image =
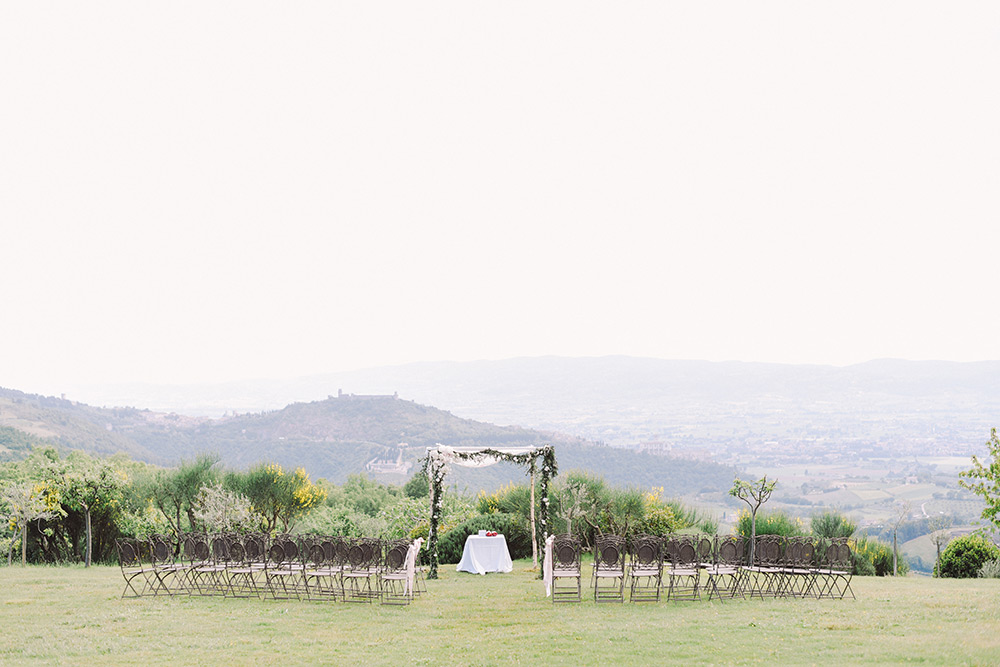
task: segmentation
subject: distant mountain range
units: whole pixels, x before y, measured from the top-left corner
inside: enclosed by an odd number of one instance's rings
[[[731,483],[736,469],[722,465],[643,454],[594,445],[578,438],[514,427],[505,427],[459,418],[445,411],[388,395],[340,395],[307,403],[293,403],[279,410],[231,415],[222,418],[190,417],[135,408],[98,408],[65,399],[33,395],[0,388],[0,460],[22,457],[33,445],[48,444],[103,454],[123,452],[136,459],[167,466],[208,451],[218,453],[226,466],[240,468],[262,461],[273,461],[289,467],[302,466],[315,477],[341,483],[349,474],[366,472],[386,481],[401,483],[413,475],[427,448],[439,443],[455,446],[525,446],[551,444],[557,446],[557,460],[563,472],[580,468],[602,476],[610,483],[647,488],[661,485],[669,495],[722,494]],[[473,490],[494,488],[509,481],[523,481],[524,470],[498,465],[486,469],[457,469],[448,482]]]
[[[275,409],[293,402],[307,402],[344,392],[399,395],[423,404],[434,405],[468,419],[563,433],[617,446],[666,450],[688,456],[712,457],[718,460],[742,460],[780,452],[848,456],[853,452],[892,456],[919,454],[966,454],[980,450],[992,426],[1000,425],[1000,361],[965,363],[926,361],[879,360],[845,367],[732,362],[678,361],[616,356],[595,358],[540,357],[496,361],[421,363],[275,381],[266,380],[178,387],[142,385],[70,388],[91,403],[109,405],[135,405],[188,415],[207,415]]]

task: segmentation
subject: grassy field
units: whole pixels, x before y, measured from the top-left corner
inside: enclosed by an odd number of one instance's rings
[[[409,607],[188,597],[121,599],[122,577],[117,567],[0,567],[0,663],[133,664],[283,664],[363,662],[369,664],[493,665],[498,664],[649,664],[654,663],[741,664],[874,664],[918,662],[938,664],[1000,664],[1000,580],[960,580],[855,578],[853,584],[858,600],[751,600],[595,605],[592,601],[553,606],[526,562],[516,562],[514,573],[481,577],[442,567],[442,579],[428,582],[429,592]]]

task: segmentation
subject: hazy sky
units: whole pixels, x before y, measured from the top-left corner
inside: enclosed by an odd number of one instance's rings
[[[1000,263],[1000,3],[994,2],[355,2],[129,2],[4,2],[0,9],[0,386],[54,394],[67,384],[136,381],[180,383],[302,375],[413,361],[489,359],[528,355],[635,355],[667,358],[848,364],[881,357],[967,361],[1000,358]]]

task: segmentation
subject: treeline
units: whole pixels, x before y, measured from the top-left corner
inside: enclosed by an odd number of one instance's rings
[[[188,531],[263,530],[269,532],[289,529],[293,523],[325,500],[329,494],[321,485],[313,483],[303,468],[288,472],[276,464],[262,463],[241,471],[220,469],[216,456],[203,456],[174,468],[159,468],[118,455],[102,459],[75,450],[64,457],[53,447],[35,448],[27,458],[0,466],[0,508],[7,530],[4,543],[8,564],[19,546],[21,562],[84,562],[116,560],[115,539],[122,536],[146,536],[156,533],[168,533],[179,539]]]
[[[351,536],[426,537],[429,530],[429,490],[426,475],[418,471],[403,485],[383,484],[362,475],[351,475],[339,486],[321,478],[314,482],[305,468],[287,469],[272,462],[259,462],[243,469],[225,469],[215,455],[204,455],[173,468],[161,468],[119,455],[101,458],[77,451],[63,456],[53,447],[35,447],[25,460],[0,464],[0,517],[6,518],[3,547],[8,560],[41,563],[80,562],[116,562],[115,538],[169,534],[179,543],[188,532],[295,532]],[[599,475],[577,469],[556,477],[549,490],[551,510],[550,532],[575,534],[588,548],[601,533],[666,535],[679,531],[716,534],[718,521],[670,498],[662,486],[639,488],[612,485]],[[484,529],[505,533],[513,558],[531,557],[530,510],[531,488],[524,484],[509,484],[474,496],[452,487],[444,496],[440,525],[439,561],[458,562],[466,536]],[[852,538],[856,574],[891,574],[893,559],[892,549],[876,538],[857,534],[854,522],[836,513],[813,517],[809,531],[801,520],[777,511],[757,516],[757,534],[806,535]],[[743,512],[737,523],[736,532],[749,536],[749,517]],[[906,562],[897,554],[896,567],[905,572]]]
[[[168,533],[179,542],[187,532],[246,531],[284,532],[291,531],[364,536],[411,537],[426,536],[429,529],[429,491],[425,475],[419,471],[404,485],[383,484],[361,475],[351,475],[340,486],[321,479],[314,481],[302,466],[292,470],[273,463],[257,463],[241,470],[223,468],[217,456],[204,455],[173,468],[161,468],[119,455],[103,458],[75,451],[63,456],[54,447],[35,447],[25,459],[0,465],[0,514],[5,520],[4,548],[7,562],[115,562],[115,538]],[[716,522],[664,497],[662,487],[648,491],[616,487],[591,474],[574,471],[557,479],[551,490],[554,531],[578,533],[588,545],[598,532],[648,532],[660,534],[694,526],[714,533]],[[465,536],[477,524],[506,527],[515,552],[524,557],[524,545],[530,545],[528,526],[530,490],[526,484],[508,484],[491,493],[469,494],[452,489],[445,496],[440,534],[461,546]]]

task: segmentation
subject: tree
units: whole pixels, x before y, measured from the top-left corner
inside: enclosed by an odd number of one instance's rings
[[[31,521],[47,520],[57,516],[59,509],[59,502],[58,493],[43,483],[20,482],[8,485],[2,492],[2,500],[8,508],[8,520],[11,527],[21,532],[21,563],[23,567],[26,563],[27,533],[27,527]]]
[[[1000,440],[996,428],[992,428],[990,438],[986,444],[989,454],[989,465],[984,465],[976,455],[972,455],[972,469],[959,473],[959,485],[982,497],[986,504],[980,517],[991,522],[996,528],[1000,529]]]
[[[406,497],[417,499],[425,499],[429,497],[430,490],[429,481],[426,474],[422,470],[418,470],[406,483],[403,487],[403,492]]]
[[[123,497],[129,481],[127,474],[112,461],[95,459],[84,454],[72,453],[65,461],[59,483],[61,488],[62,503],[69,509],[83,513],[85,520],[85,567],[89,567],[92,561],[93,545],[93,515],[98,512],[102,512],[107,520],[112,520],[121,510]]]
[[[280,465],[262,463],[252,468],[245,473],[230,473],[225,480],[225,487],[249,497],[253,511],[262,516],[266,523],[266,529],[270,534],[280,524],[284,531],[288,531],[295,520],[326,499],[327,493],[323,488],[311,482],[304,468],[297,468],[292,474],[287,474]]]
[[[759,509],[769,498],[777,484],[777,480],[768,482],[765,474],[761,479],[754,482],[749,482],[736,478],[728,494],[745,502],[750,509],[751,521],[750,554],[750,562],[754,563],[756,530],[756,516]]]
[[[219,483],[203,486],[197,497],[197,508],[194,513],[198,520],[214,532],[247,532],[261,527],[262,518],[253,512],[249,499],[244,495],[227,490]]]
[[[928,527],[931,532],[931,539],[936,547],[936,556],[934,570],[934,575],[937,576],[939,571],[942,547],[947,544],[950,538],[947,530],[951,525],[950,517],[940,514],[928,521]]]
[[[212,483],[216,478],[215,466],[219,461],[219,456],[214,454],[203,454],[192,462],[182,461],[178,469],[158,470],[147,483],[147,492],[157,507],[166,517],[177,538],[178,545],[183,539],[183,518],[187,517],[190,528],[195,529],[197,519],[195,515],[198,494],[203,487]]]
[[[898,562],[897,535],[898,529],[903,520],[910,514],[911,508],[911,503],[907,501],[899,504],[895,523],[893,527],[893,551],[892,555],[893,565],[893,576],[898,576]]]
[[[571,471],[567,475],[563,484],[556,491],[557,505],[566,524],[566,533],[573,534],[573,520],[584,515],[594,505],[596,500],[601,494],[604,487],[603,480],[593,477],[582,471]]]

